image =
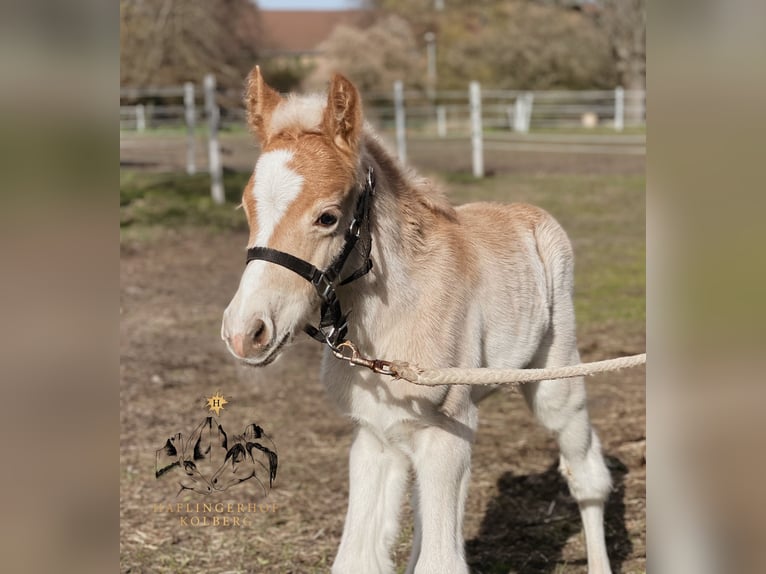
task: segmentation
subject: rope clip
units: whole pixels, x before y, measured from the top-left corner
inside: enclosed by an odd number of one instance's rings
[[[336,358],[346,361],[353,366],[362,366],[367,368],[378,374],[392,376],[396,376],[396,372],[392,368],[391,362],[378,359],[370,359],[362,356],[359,352],[358,348],[350,341],[345,341],[332,348],[332,352]]]

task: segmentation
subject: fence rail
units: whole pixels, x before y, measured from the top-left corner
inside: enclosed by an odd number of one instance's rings
[[[626,127],[644,127],[646,122],[645,107],[645,91],[610,90],[566,91],[533,91],[482,89],[482,124],[484,128],[525,133],[538,130],[610,128],[620,133]],[[469,91],[454,91],[436,92],[434,99],[430,99],[418,92],[410,91],[403,92],[408,132],[429,132],[443,136],[456,131],[467,136],[471,130]],[[393,127],[396,102],[390,95],[379,93],[367,94],[366,112],[385,129]]]
[[[401,82],[397,82],[390,93],[368,93],[364,95],[366,116],[378,129],[394,131],[399,158],[405,162],[407,157],[407,140],[426,137],[471,139],[473,171],[478,178],[483,175],[483,148],[541,151],[562,151],[562,146],[574,153],[645,153],[645,137],[620,134],[627,128],[643,128],[646,124],[646,93],[642,90],[583,90],[577,91],[557,90],[537,91],[485,89],[473,81],[467,90],[438,91],[431,94],[405,89]],[[230,93],[216,90],[214,76],[207,75],[204,90],[196,90],[191,82],[182,86],[133,88],[124,86],[120,91],[120,129],[142,131],[159,128],[185,127],[188,133],[187,172],[194,173],[196,118],[204,118],[208,135],[208,147],[213,197],[222,202],[220,149],[217,140],[219,129],[245,126],[245,114]]]

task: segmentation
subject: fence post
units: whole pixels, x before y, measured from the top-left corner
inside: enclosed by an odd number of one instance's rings
[[[620,85],[615,90],[614,95],[615,99],[614,128],[617,131],[622,131],[624,128],[624,90]]]
[[[440,138],[444,138],[447,134],[446,113],[446,108],[443,104],[436,107],[437,123],[437,133]]]
[[[213,74],[207,74],[204,79],[205,108],[208,117],[209,127],[208,153],[209,159],[209,169],[211,177],[211,194],[214,202],[218,204],[223,204],[225,200],[224,190],[222,176],[222,168],[218,132],[220,116],[220,112],[215,99],[216,81]]]
[[[524,109],[525,103],[524,99],[523,94],[519,94],[516,98],[514,105],[513,130],[515,132],[523,132],[524,116]]]
[[[184,95],[185,117],[187,128],[187,155],[186,168],[187,174],[192,175],[196,173],[196,166],[195,162],[196,152],[195,123],[196,125],[195,96],[195,91],[193,82],[186,82],[184,85]]]
[[[525,92],[517,96],[514,106],[513,129],[516,132],[523,133],[527,133],[530,129],[532,109],[534,95],[530,92]]]
[[[405,115],[404,100],[403,85],[402,81],[395,81],[394,86],[395,125],[396,129],[396,143],[399,161],[405,164],[407,155],[406,146],[406,132]]]
[[[483,153],[482,128],[481,95],[481,90],[478,82],[471,81],[469,90],[471,127],[472,159],[474,177],[480,178],[484,176]]]
[[[525,103],[524,108],[523,129],[524,133],[528,133],[530,129],[531,125],[532,110],[533,108],[534,94],[531,92],[526,92],[523,98]]]
[[[136,128],[138,132],[143,132],[146,128],[146,121],[145,108],[143,104],[138,104],[135,106],[136,124]]]

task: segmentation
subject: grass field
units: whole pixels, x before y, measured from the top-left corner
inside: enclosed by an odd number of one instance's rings
[[[121,572],[327,572],[339,543],[347,496],[347,454],[353,426],[333,410],[317,380],[318,346],[308,340],[296,344],[282,361],[259,371],[236,366],[219,341],[220,317],[240,278],[247,234],[243,213],[236,208],[248,174],[226,173],[227,204],[218,207],[209,200],[207,177],[122,170],[120,183],[121,227]],[[550,211],[570,234],[576,254],[576,303],[580,349],[585,361],[644,351],[645,295],[644,176],[636,173],[575,174],[533,170],[476,179],[461,173],[440,171],[429,174],[444,185],[454,203],[483,200],[531,202]],[[585,549],[577,510],[556,470],[557,454],[554,440],[534,422],[517,393],[508,389],[489,398],[482,407],[465,522],[467,557],[475,573],[585,573]],[[254,516],[251,528],[184,528],[174,516],[152,512],[153,503],[200,502],[199,495],[183,494],[177,498],[171,484],[154,479],[154,451],[173,433],[205,416],[197,399],[220,389],[232,402],[222,419],[235,426],[253,418],[273,434],[280,451],[280,472],[269,499],[279,510]],[[607,507],[607,536],[615,572],[645,572],[645,463],[644,370],[640,369],[591,378],[588,403],[616,485]],[[412,525],[409,503],[402,510],[402,534],[396,546],[396,561],[401,572],[407,561]],[[222,500],[237,502],[253,493],[245,489]]]

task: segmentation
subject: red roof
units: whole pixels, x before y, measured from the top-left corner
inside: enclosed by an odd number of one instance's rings
[[[261,44],[265,52],[296,54],[314,52],[323,41],[328,38],[337,25],[342,24],[365,27],[371,23],[373,17],[371,12],[366,10],[320,11],[291,11],[261,10],[261,29],[264,35]]]

